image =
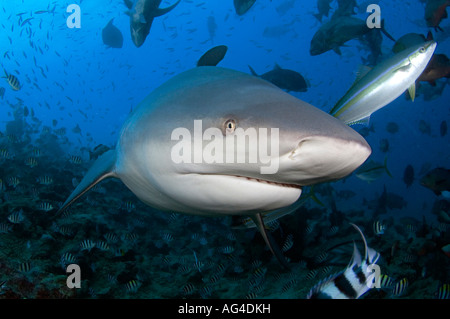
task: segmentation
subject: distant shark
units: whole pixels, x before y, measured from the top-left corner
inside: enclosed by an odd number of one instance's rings
[[[265,80],[240,72],[219,67],[201,66],[184,72],[174,77],[156,89],[139,104],[123,125],[116,148],[101,155],[59,210],[62,211],[100,181],[110,177],[119,178],[144,203],[159,210],[206,216],[249,216],[258,228],[272,252],[285,265],[285,260],[264,226],[263,214],[290,206],[299,199],[303,186],[339,179],[350,174],[364,162],[372,151],[362,136],[339,120],[311,105],[292,96]],[[278,151],[270,154],[270,160],[278,162],[278,170],[271,174],[261,172],[262,160],[255,162],[180,162],[174,161],[174,148],[179,142],[174,136],[175,130],[192,128],[199,119],[203,123],[204,133],[194,134],[188,145],[193,152],[192,157],[202,159],[208,145],[203,145],[206,132],[213,129],[221,135],[234,137],[239,127],[246,131],[254,130],[275,129],[279,131]],[[233,159],[248,155],[248,149],[237,146],[225,153]],[[263,143],[262,136],[258,135],[258,141],[250,146],[244,139],[244,146],[255,147]],[[271,150],[275,143],[270,139]]]
[[[130,0],[124,0],[125,4],[129,10],[127,13],[130,17],[130,26],[131,36],[132,40],[136,47],[140,47],[144,43],[146,38],[150,31],[151,26],[154,18],[161,16],[169,12],[177,6],[181,0],[179,0],[174,4],[166,8],[158,8],[163,0],[136,0],[134,3]]]

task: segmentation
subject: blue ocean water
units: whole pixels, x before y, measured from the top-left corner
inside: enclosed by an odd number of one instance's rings
[[[229,50],[219,66],[249,73],[249,64],[259,75],[272,70],[276,65],[299,72],[310,84],[306,92],[288,92],[328,113],[354,82],[358,70],[370,52],[358,38],[346,42],[339,55],[332,50],[316,56],[309,55],[311,39],[322,25],[314,15],[318,10],[316,1],[279,1],[259,0],[242,16],[237,15],[231,0],[215,1],[183,0],[169,13],[155,19],[144,44],[137,49],[131,40],[129,15],[123,1],[2,1],[0,8],[1,48],[1,65],[6,72],[17,77],[21,84],[20,90],[14,91],[5,78],[0,86],[6,89],[0,101],[0,177],[2,184],[0,195],[0,298],[181,298],[303,298],[320,279],[345,268],[353,249],[328,251],[330,247],[359,237],[348,222],[362,226],[370,247],[381,253],[381,269],[396,282],[408,277],[408,288],[398,296],[387,289],[370,290],[366,298],[435,298],[443,285],[450,282],[449,252],[442,249],[449,243],[449,202],[422,185],[419,180],[434,167],[449,168],[449,134],[441,134],[441,122],[449,119],[447,78],[438,79],[437,86],[444,89],[430,99],[424,94],[436,88],[423,84],[425,89],[412,102],[403,95],[372,115],[369,126],[355,125],[354,129],[363,133],[372,148],[371,160],[382,164],[386,158],[391,177],[383,173],[370,183],[352,175],[340,181],[315,187],[315,191],[323,206],[309,199],[299,211],[279,219],[273,227],[274,236],[282,247],[290,233],[294,239],[293,246],[285,252],[293,268],[284,272],[267,250],[256,229],[232,230],[230,219],[208,218],[162,213],[145,206],[119,181],[105,181],[87,194],[65,216],[55,216],[56,209],[64,201],[92,164],[88,154],[99,144],[114,148],[122,125],[132,110],[153,90],[174,76],[195,66],[202,54],[216,45],[226,45]],[[368,17],[366,6],[374,2],[380,6],[385,29],[396,39],[410,32],[426,35],[430,30],[438,43],[435,54],[450,54],[450,21],[443,18],[440,31],[426,26],[424,0],[404,1],[358,1],[354,16],[364,20]],[[108,48],[102,41],[102,30],[112,18],[123,35],[123,48]],[[81,289],[67,289],[65,266],[72,261],[84,270]],[[81,28],[69,28],[67,8],[72,3],[79,4]],[[383,36],[380,61],[391,56],[394,42]],[[385,188],[391,200],[381,215],[375,213]],[[386,224],[386,233],[379,236],[373,233],[372,224],[380,220]],[[415,170],[411,186],[405,184],[404,171],[409,164]],[[336,257],[315,263],[313,257],[325,251]],[[23,221],[12,222],[10,215],[23,211]],[[88,250],[82,245],[86,239],[95,242],[97,247]],[[339,5],[331,0],[330,15],[322,20],[328,21]],[[388,132],[387,123],[396,123],[399,132]],[[335,211],[330,203],[334,203],[342,220],[334,222]],[[380,141],[389,141],[389,150],[380,150]],[[163,1],[160,7],[167,7],[175,1]],[[336,224],[339,228],[336,233],[330,229]],[[420,232],[426,223],[427,233]]]

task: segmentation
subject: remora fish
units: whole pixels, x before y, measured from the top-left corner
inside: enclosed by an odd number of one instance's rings
[[[144,203],[159,210],[206,216],[248,216],[252,218],[272,252],[282,263],[284,259],[264,227],[262,213],[276,210],[293,204],[301,196],[302,186],[338,179],[348,175],[363,163],[371,153],[369,145],[358,133],[340,121],[305,102],[294,97],[266,81],[244,73],[219,67],[204,66],[192,69],[177,75],[152,92],[135,108],[122,127],[116,148],[101,155],[58,211],[61,212],[99,182],[110,177],[119,178]],[[219,161],[189,161],[211,152],[211,144],[203,145],[202,128],[190,136],[196,120],[201,120],[201,127],[216,131],[214,141],[230,133],[235,137],[240,131],[278,128],[279,139],[269,143],[278,146],[278,152],[271,153],[270,160],[278,163],[278,170],[272,174],[262,174],[260,168],[266,164],[260,160],[250,163],[227,163]],[[227,151],[218,146],[214,152],[226,158],[250,158],[245,136],[239,144]],[[179,161],[179,155],[188,149],[180,150],[180,139],[189,145],[188,160]],[[183,127],[183,135],[178,134]],[[252,145],[259,145],[259,140]]]
[[[380,63],[360,79],[356,81],[347,92],[337,103],[329,113],[349,125],[357,123],[367,123],[371,114],[393,101],[407,89],[409,89],[410,95],[414,100],[415,92],[415,81],[421,75],[432,56],[436,47],[436,41],[428,41],[428,42],[406,49],[396,54],[390,58]]]
[[[181,0],[179,0],[174,4],[166,8],[159,8],[160,3],[161,5],[162,0],[137,0],[132,7],[131,1],[125,1],[125,5],[131,10],[127,13],[130,17],[130,28],[132,40],[136,47],[140,47],[144,43],[147,36],[148,35],[154,18],[161,16],[169,12],[177,6]]]
[[[379,253],[367,246],[366,240],[361,230],[356,225],[352,224],[360,234],[364,243],[365,252],[363,260],[355,244],[352,258],[347,268],[342,272],[332,276],[313,287],[306,297],[309,299],[358,299],[370,289],[375,282],[370,283],[372,276],[368,276],[374,272],[368,268],[375,264],[379,258]]]

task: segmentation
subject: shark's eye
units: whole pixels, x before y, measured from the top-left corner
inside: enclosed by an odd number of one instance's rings
[[[236,127],[236,123],[235,120],[231,119],[228,119],[224,124],[226,134],[230,134],[233,133]]]
[[[420,53],[425,53],[426,51],[425,47],[421,47],[419,50]]]

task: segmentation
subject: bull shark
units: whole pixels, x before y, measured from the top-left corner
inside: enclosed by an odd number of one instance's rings
[[[146,38],[150,31],[151,26],[154,18],[161,16],[169,12],[177,6],[181,0],[166,8],[158,8],[163,0],[136,0],[134,4],[130,1],[125,0],[125,4],[130,11],[126,13],[130,16],[130,28],[132,40],[136,47],[140,47],[144,43]]]
[[[57,212],[63,211],[96,184],[107,178],[118,178],[144,203],[159,210],[206,216],[248,216],[253,220],[271,251],[282,264],[286,262],[264,225],[263,214],[289,207],[299,199],[303,186],[339,179],[348,175],[361,165],[371,153],[371,149],[362,136],[341,121],[313,106],[296,98],[263,79],[237,71],[214,66],[200,66],[177,75],[150,93],[133,111],[123,125],[115,150],[110,150],[99,157],[76,188]],[[186,156],[177,151],[179,143],[186,142],[178,132],[194,131],[183,152],[192,151],[191,158],[202,159],[210,144],[205,145],[205,136],[208,130],[216,132],[214,142],[222,136],[234,138],[240,128],[243,132],[277,130],[278,140],[270,138],[266,147],[271,150],[270,160],[277,163],[277,169],[269,173],[261,171],[265,163],[260,157],[255,161],[188,161],[179,161],[179,156]],[[252,145],[244,139],[243,144],[226,150],[223,154],[232,158],[248,158],[251,148],[265,144],[261,133]],[[195,132],[198,121],[203,125],[199,135]],[[222,148],[216,147],[215,154],[222,154]],[[212,144],[210,135],[206,140]],[[275,145],[279,146],[275,153]]]

